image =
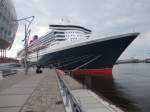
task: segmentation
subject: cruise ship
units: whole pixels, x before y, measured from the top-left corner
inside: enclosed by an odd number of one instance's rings
[[[11,48],[12,45],[15,38],[16,32],[18,28],[18,22],[14,20],[18,19],[17,18],[15,9],[13,4],[11,0],[0,0],[0,64],[3,59],[1,59],[6,57],[6,50]]]
[[[91,30],[84,27],[73,25],[50,25],[50,32],[39,38],[37,37],[39,36],[34,36],[33,40],[31,40],[28,49],[28,59],[29,63],[36,64],[43,66],[55,67],[55,68],[66,71],[67,70],[71,71],[76,75],[102,75],[100,74],[107,75],[111,75],[113,66],[118,58],[122,53],[128,46],[139,34],[140,33],[131,33],[120,35],[113,36],[105,38],[100,38],[93,40],[95,39],[89,39],[93,37],[91,36],[92,32]],[[18,54],[18,58],[22,60],[22,62],[23,62],[25,55],[25,51],[23,48]]]

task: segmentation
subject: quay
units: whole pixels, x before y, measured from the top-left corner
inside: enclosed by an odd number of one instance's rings
[[[1,80],[3,81],[0,84],[0,86],[3,86],[0,89],[0,112],[65,112],[65,109],[63,103],[61,103],[62,99],[61,98],[57,81],[57,77],[55,71],[53,70],[48,69],[44,69],[42,74],[37,74],[35,73],[35,69],[30,69],[28,75],[24,75],[24,72],[22,71],[18,72],[17,76],[12,76],[7,79],[3,79],[6,81]]]
[[[41,74],[37,74],[35,73],[35,69],[31,68],[30,68],[28,72],[28,75],[24,75],[24,70],[20,70],[14,75],[5,78],[0,81],[0,112],[123,112],[122,110],[117,107],[106,101],[101,97],[96,95],[95,93],[90,90],[86,89],[83,85],[74,79],[70,76],[59,70],[45,68]]]

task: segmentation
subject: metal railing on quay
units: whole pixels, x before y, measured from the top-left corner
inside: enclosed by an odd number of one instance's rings
[[[58,73],[57,69],[56,71],[60,84],[61,88],[63,91],[62,95],[65,96],[66,100],[65,98],[66,102],[65,100],[65,106],[69,106],[69,102],[70,102],[72,110],[72,112],[85,112],[82,107],[79,101],[77,101],[77,100],[73,95],[67,83],[65,83],[65,82],[60,74],[61,73]]]

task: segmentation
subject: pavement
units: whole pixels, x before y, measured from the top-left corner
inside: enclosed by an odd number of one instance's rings
[[[64,104],[63,104],[59,89],[57,76],[55,70],[45,69],[44,69],[42,74],[37,74],[35,73],[35,69],[30,69],[28,73],[28,75],[24,75],[24,73],[23,71],[19,71],[16,75],[8,77],[0,81],[0,112],[65,112]]]

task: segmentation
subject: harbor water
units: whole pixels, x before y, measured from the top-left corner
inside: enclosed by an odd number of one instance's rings
[[[113,69],[113,75],[111,76],[106,76],[96,77],[98,76],[92,77],[91,84],[91,89],[97,93],[99,95],[105,96],[104,97],[105,99],[114,104],[115,104],[127,112],[149,112],[150,108],[150,99],[149,101],[150,95],[150,63],[136,63],[132,64],[123,64],[115,65]],[[80,81],[82,81],[82,83],[85,83],[85,77],[75,77]]]
[[[133,64],[124,64],[116,65],[113,70],[113,78],[115,86],[115,89],[119,92],[121,93],[117,93],[123,95],[127,98],[126,99],[130,101],[131,105],[133,104],[137,110],[135,111],[144,112],[149,112],[150,110],[150,99],[149,101],[150,95],[150,63],[137,63]],[[132,112],[132,107],[131,110]],[[127,108],[128,110],[128,107]]]

